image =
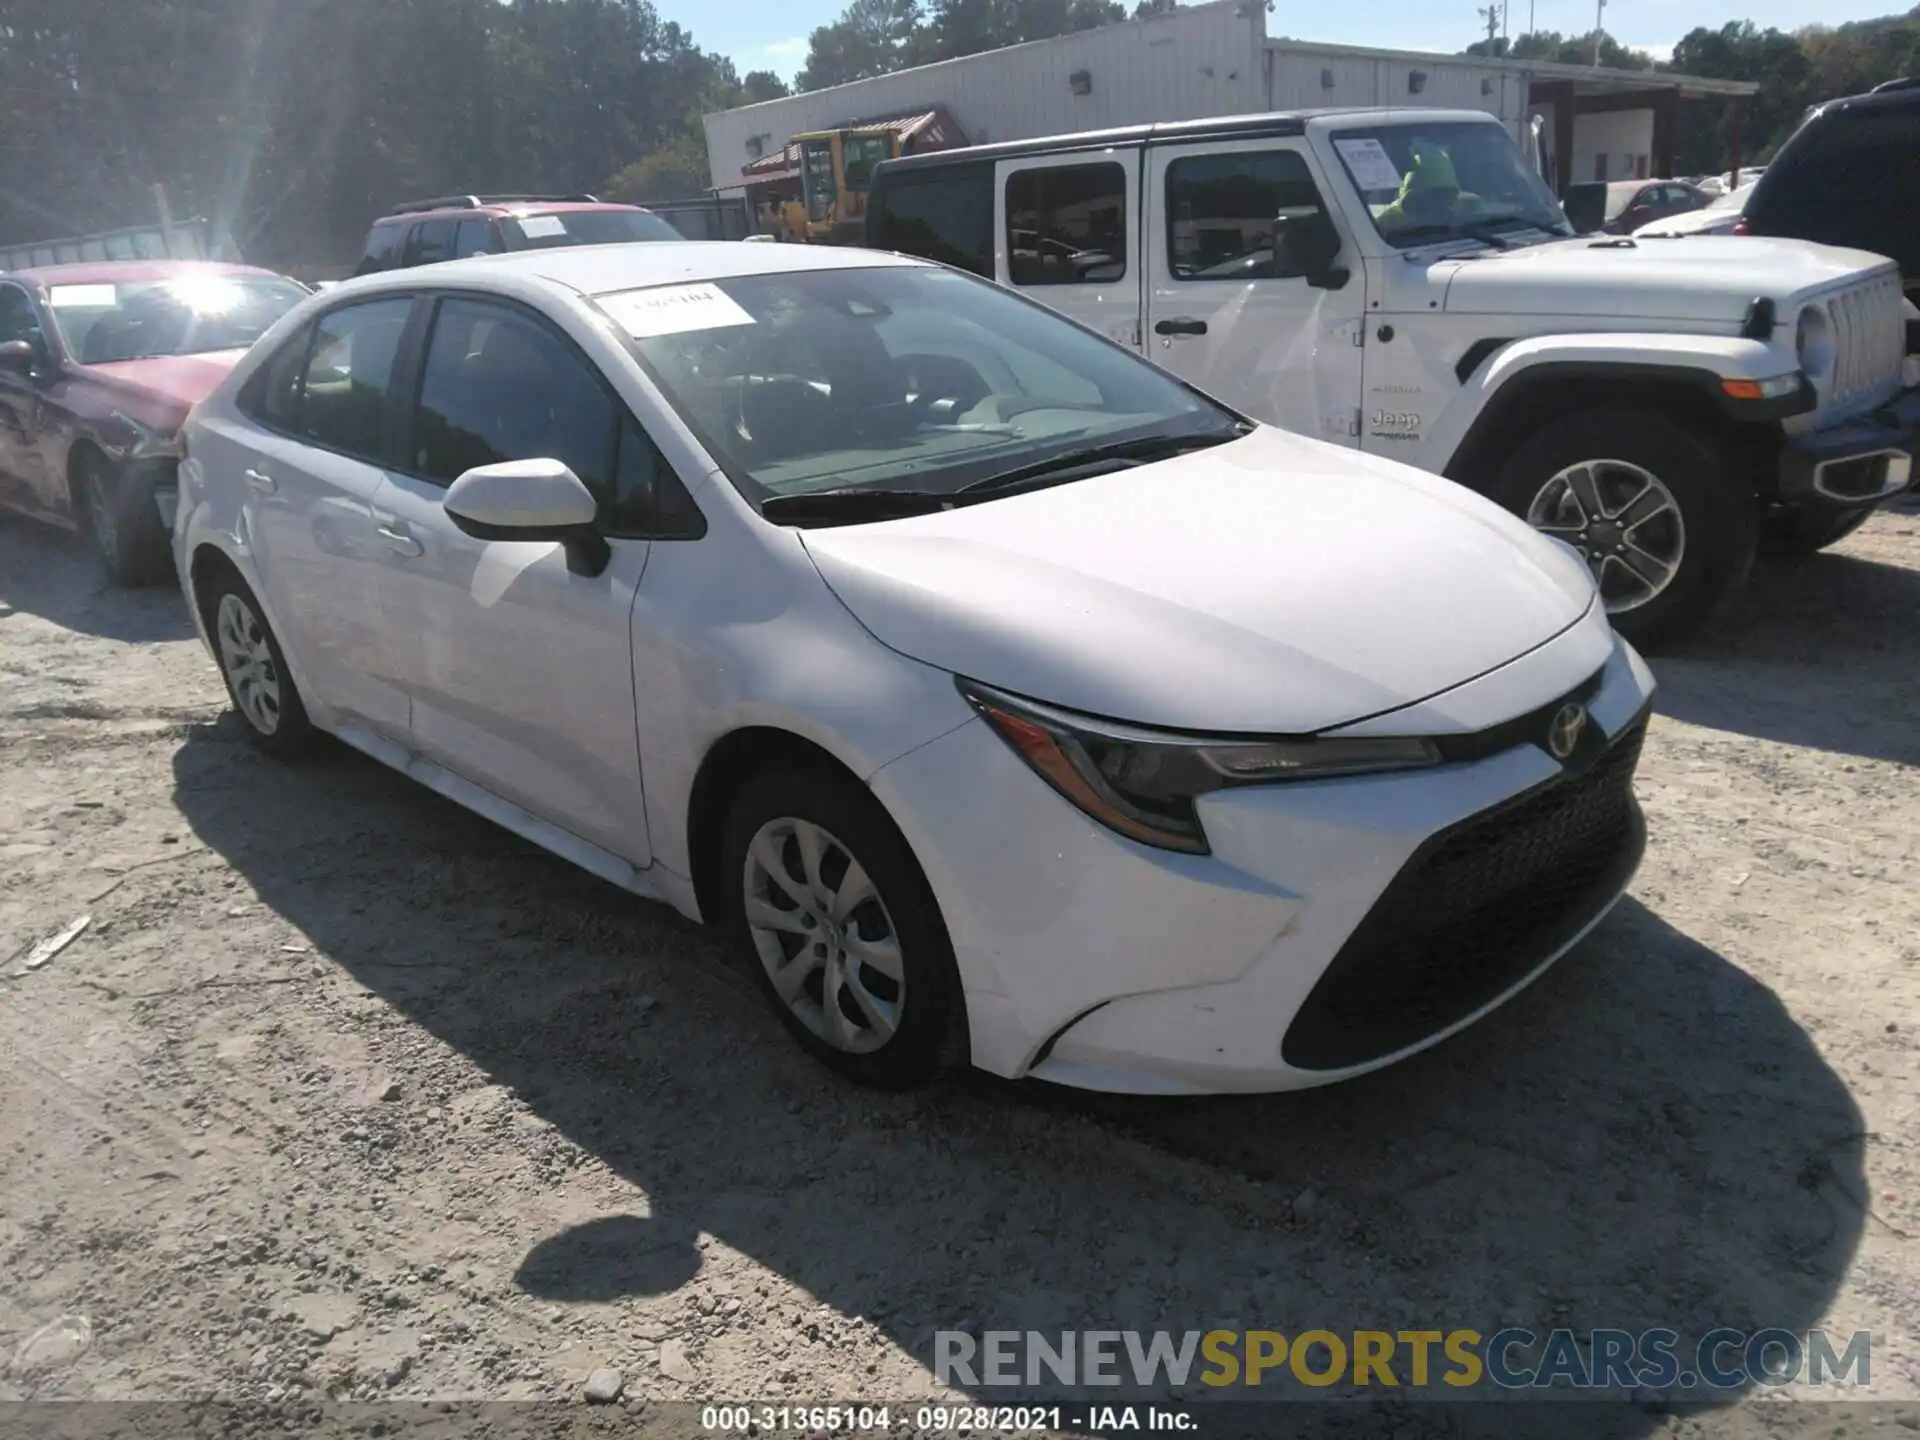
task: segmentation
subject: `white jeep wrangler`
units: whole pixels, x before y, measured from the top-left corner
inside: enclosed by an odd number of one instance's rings
[[[1150,357],[1250,415],[1307,435],[1401,459],[1484,492],[1586,555],[1618,629],[1647,646],[1706,616],[1744,580],[1757,549],[1805,553],[1840,539],[1909,481],[1920,428],[1920,357],[1907,361],[1909,306],[1891,260],[1804,242],[1709,236],[1645,239],[1575,236],[1560,207],[1498,120],[1479,112],[1393,110],[1240,116],[984,146],[885,162],[875,174],[866,243],[950,263],[1019,289]]]

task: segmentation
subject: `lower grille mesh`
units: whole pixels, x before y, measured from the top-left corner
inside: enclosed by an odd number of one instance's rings
[[[1632,785],[1644,737],[1643,722],[1622,734],[1592,766],[1443,832],[1416,852],[1346,943],[1298,1012],[1281,1045],[1286,1063],[1307,1070],[1340,1069],[1374,1060],[1428,1038],[1498,997],[1576,935],[1629,878],[1644,847],[1644,830]]]

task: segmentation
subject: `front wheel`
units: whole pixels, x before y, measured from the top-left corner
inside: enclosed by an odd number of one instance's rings
[[[172,560],[169,537],[160,519],[151,478],[136,467],[114,465],[96,454],[81,461],[76,482],[86,529],[107,580],[116,587],[133,588],[160,584],[172,576]]]
[[[1739,493],[1705,434],[1655,411],[1586,411],[1550,423],[1523,443],[1499,470],[1492,497],[1543,533],[1573,545],[1589,565],[1614,628],[1646,650],[1694,628],[1726,603],[1750,572],[1757,543],[1756,502]]]
[[[732,806],[723,841],[727,916],[750,952],[755,975],[789,1032],[813,1055],[850,1080],[895,1090],[924,1082],[963,1059],[967,1051],[963,1000],[950,945],[936,901],[907,844],[877,801],[853,781],[824,770],[780,768],[756,776],[743,787]]]

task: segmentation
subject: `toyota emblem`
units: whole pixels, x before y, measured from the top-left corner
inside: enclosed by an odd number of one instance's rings
[[[1555,759],[1562,761],[1569,759],[1577,747],[1588,720],[1588,712],[1582,704],[1569,703],[1558,710],[1551,719],[1547,735],[1548,748]]]

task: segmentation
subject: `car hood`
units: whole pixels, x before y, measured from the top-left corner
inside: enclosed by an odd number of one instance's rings
[[[1646,242],[1585,237],[1435,264],[1430,279],[1447,283],[1445,310],[1463,314],[1513,314],[1738,322],[1755,296],[1770,296],[1783,303],[1886,267],[1891,263],[1870,253],[1798,241],[1704,234],[1681,241]]]
[[[188,408],[208,396],[246,352],[244,348],[179,356],[159,356],[80,367],[86,375],[142,397],[176,407],[183,417]]]
[[[877,639],[905,655],[994,686],[1091,714],[1156,726],[1213,732],[1309,733],[1406,706],[1467,681],[1542,645],[1583,617],[1595,601],[1590,575],[1575,553],[1461,487],[1402,465],[1263,427],[1245,439],[1174,459],[928,516],[801,532],[824,581]]]

